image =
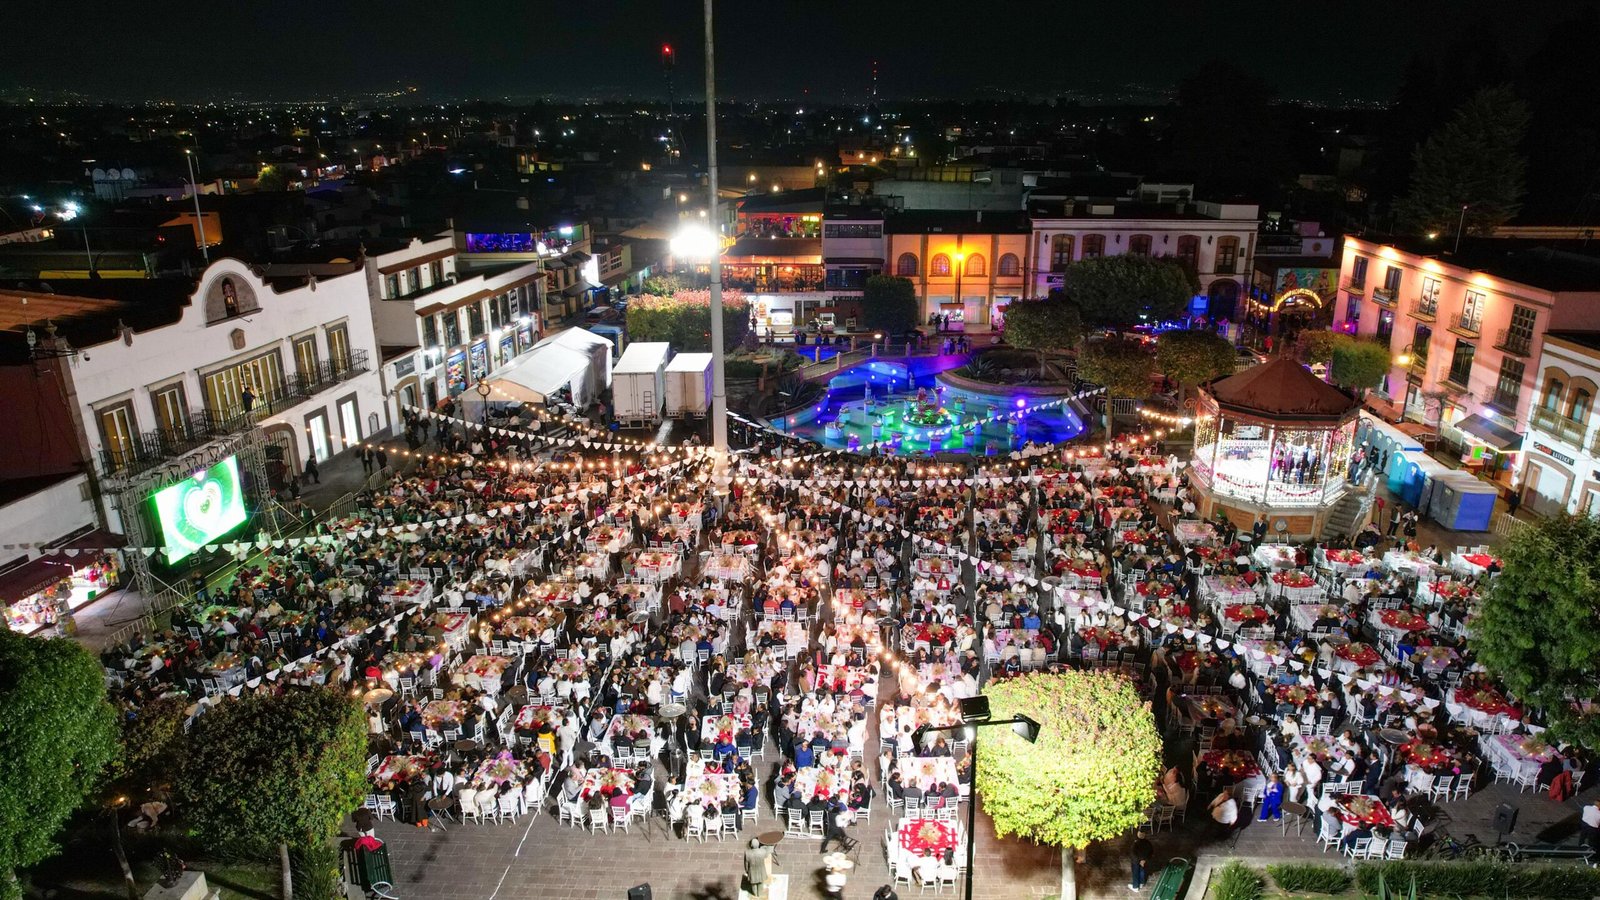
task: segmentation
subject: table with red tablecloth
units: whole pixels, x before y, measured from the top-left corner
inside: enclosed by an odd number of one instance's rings
[[[901,848],[916,856],[942,856],[946,851],[953,850],[959,842],[959,836],[953,824],[930,819],[911,819],[902,823],[898,831],[898,842]]]
[[[1238,604],[1225,607],[1223,611],[1224,618],[1233,622],[1257,624],[1266,622],[1269,618],[1270,614],[1266,608],[1251,604]]]
[[[1249,753],[1236,750],[1213,750],[1202,755],[1201,762],[1211,772],[1237,782],[1260,774],[1259,766]]]
[[[1367,795],[1344,795],[1337,797],[1331,811],[1343,822],[1350,825],[1394,829],[1395,823],[1392,814],[1379,798]]]

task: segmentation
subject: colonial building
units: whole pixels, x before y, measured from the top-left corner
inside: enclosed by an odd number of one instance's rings
[[[1541,353],[1534,371],[1538,385],[1523,446],[1522,465],[1516,482],[1525,508],[1544,514],[1566,512],[1600,516],[1600,429],[1595,429],[1595,404],[1600,392],[1600,331],[1549,331],[1543,337]]]
[[[1459,453],[1465,464],[1507,481],[1519,465],[1517,459],[1541,383],[1537,365],[1548,330],[1600,330],[1600,258],[1564,248],[1493,239],[1469,239],[1456,250],[1440,241],[1346,238],[1340,269],[1335,327],[1388,345],[1395,364],[1368,404],[1393,420],[1408,419],[1436,427],[1443,441]]]
[[[1198,201],[1154,202],[1050,197],[1042,191],[1034,191],[1026,205],[1032,220],[1031,257],[1035,264],[1026,272],[1029,296],[1041,297],[1062,286],[1065,269],[1073,262],[1111,255],[1128,254],[1175,258],[1196,270],[1203,297],[1196,302],[1193,312],[1234,321],[1241,313],[1238,300],[1244,293],[1252,271],[1260,208],[1254,204]]]
[[[1030,235],[1033,230],[1026,211],[906,210],[890,214],[884,223],[886,247],[885,254],[889,273],[912,280],[920,305],[920,321],[927,323],[938,317],[948,330],[988,331],[1007,303],[1027,295],[1027,274],[1032,268]]]
[[[528,259],[511,259],[471,269],[458,268],[461,253],[453,236],[447,233],[430,240],[414,239],[397,248],[369,255],[364,264],[372,300],[372,317],[383,353],[386,394],[395,398],[390,414],[397,422],[401,409],[410,406],[432,407],[442,399],[458,394],[530,350],[541,335],[541,300],[546,284],[545,260],[535,253]]]

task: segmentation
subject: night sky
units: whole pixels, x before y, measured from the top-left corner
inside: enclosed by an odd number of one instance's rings
[[[994,96],[1002,89],[1036,94],[1113,88],[1127,82],[1165,88],[1210,59],[1229,58],[1266,77],[1284,98],[1388,100],[1413,48],[1428,49],[1449,38],[1440,28],[1487,21],[1513,46],[1579,0],[1540,0],[1527,6],[1484,0],[1312,0],[1297,3],[1225,0],[1221,2],[1008,0],[957,3],[819,0],[724,0],[718,5],[719,85],[724,96],[749,98],[810,97],[823,102],[861,100],[869,86],[871,61],[879,60],[882,93],[889,98]],[[415,83],[427,97],[665,95],[656,53],[664,40],[678,48],[678,94],[698,91],[701,40],[699,0],[602,0],[565,4],[492,0],[151,0],[113,5],[100,0],[16,1],[6,53],[0,56],[0,85],[71,90],[98,97],[197,99],[233,95],[272,100],[379,91]]]

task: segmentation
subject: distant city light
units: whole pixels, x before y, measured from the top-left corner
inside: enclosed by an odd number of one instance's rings
[[[697,224],[684,224],[670,241],[670,250],[675,257],[692,260],[710,260],[719,250],[719,240],[708,226]]]

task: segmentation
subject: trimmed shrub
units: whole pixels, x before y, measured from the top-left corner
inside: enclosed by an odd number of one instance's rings
[[[1353,877],[1350,872],[1340,867],[1305,863],[1287,863],[1267,865],[1267,872],[1279,889],[1292,893],[1309,893],[1338,894],[1347,891],[1352,883]]]
[[[1232,860],[1213,874],[1208,894],[1214,900],[1259,900],[1263,895],[1265,884],[1264,880],[1256,870],[1237,860]]]
[[[1384,875],[1386,883],[1391,886],[1408,884],[1411,877],[1415,876],[1419,895],[1445,897],[1588,898],[1600,896],[1600,871],[1578,866],[1511,864],[1493,861],[1439,862],[1392,861],[1381,863],[1364,864],[1357,867],[1356,884],[1364,893],[1376,892],[1380,872]]]

